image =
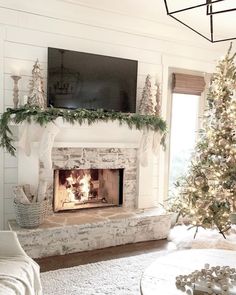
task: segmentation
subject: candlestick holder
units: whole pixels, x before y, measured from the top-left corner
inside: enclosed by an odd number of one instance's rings
[[[18,82],[21,78],[21,76],[13,75],[10,77],[12,78],[14,82],[13,93],[13,103],[15,110],[18,106],[19,102],[19,93]]]

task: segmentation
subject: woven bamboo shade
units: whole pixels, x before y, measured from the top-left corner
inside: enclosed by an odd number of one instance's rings
[[[193,75],[183,74],[177,73],[173,73],[172,82],[172,89],[173,93],[178,93],[196,95],[201,95],[205,88],[205,82],[204,77]]]

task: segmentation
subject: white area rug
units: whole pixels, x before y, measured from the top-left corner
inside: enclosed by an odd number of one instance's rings
[[[212,248],[221,249],[236,250],[236,227],[234,224],[231,229],[232,230],[227,231],[226,235],[226,239],[216,230],[206,230],[202,228],[199,228],[198,232],[194,240],[194,235],[197,228],[193,228],[189,230],[187,226],[182,225],[180,226],[176,226],[169,232],[168,240],[174,243],[178,249],[197,248],[203,249],[204,248]]]
[[[121,295],[140,295],[140,281],[142,274],[146,267],[150,265],[153,261],[161,255],[165,255],[168,251],[159,251],[151,253],[143,254],[129,257],[114,259],[106,261],[95,263],[64,269],[42,273],[41,277],[44,295]]]
[[[167,251],[157,251],[155,252],[128,257],[109,260],[70,268],[47,272],[41,274],[42,283],[44,291],[44,295],[129,295],[140,295],[140,281],[142,274],[146,267],[150,265],[154,260],[162,255],[167,254]],[[195,248],[214,248],[236,250],[236,227],[234,226],[230,232],[228,232],[226,239],[215,230],[205,230],[200,227],[195,240],[194,237],[195,229],[188,230],[188,227],[184,226],[176,226],[171,231],[168,238],[171,241],[176,245],[178,249]]]

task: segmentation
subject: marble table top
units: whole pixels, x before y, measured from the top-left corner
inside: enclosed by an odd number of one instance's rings
[[[197,269],[202,269],[207,262],[212,266],[220,265],[221,266],[225,266],[236,267],[236,251],[225,250],[211,249],[192,249],[190,250],[176,251],[166,255],[159,258],[155,261],[145,270],[141,279],[141,294],[144,295],[175,295],[186,294],[176,288],[175,281],[176,276],[181,275],[187,275],[193,271]],[[236,294],[236,290],[231,288],[227,294]]]

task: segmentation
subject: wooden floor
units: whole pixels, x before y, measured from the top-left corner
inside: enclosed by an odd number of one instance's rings
[[[161,240],[155,241],[144,242],[133,244],[124,245],[120,246],[97,250],[85,252],[75,253],[61,256],[57,256],[47,257],[39,259],[35,259],[40,266],[41,272],[63,268],[66,268],[84,264],[107,260],[111,259],[131,256],[143,253],[148,253],[156,251],[166,250],[169,249],[173,249],[173,244],[165,240]]]

